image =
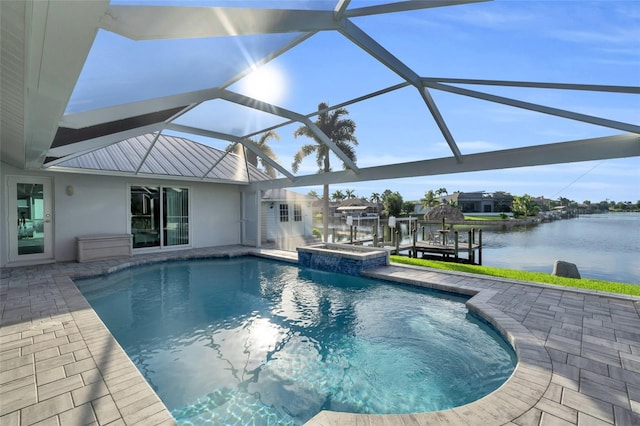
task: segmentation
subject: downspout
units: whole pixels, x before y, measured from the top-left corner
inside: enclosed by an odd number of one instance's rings
[[[259,248],[261,247],[262,233],[261,235],[262,219],[262,205],[261,198],[262,191],[259,185],[257,185],[255,193],[255,201],[257,205],[256,234],[256,247]]]

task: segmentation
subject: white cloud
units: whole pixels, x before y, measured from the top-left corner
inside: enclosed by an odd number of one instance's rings
[[[637,46],[640,36],[640,31],[635,28],[627,28],[609,27],[607,28],[595,28],[591,30],[570,30],[572,29],[557,30],[547,33],[550,37],[569,42],[591,44],[595,43],[608,45],[615,44],[620,44],[624,45],[630,43]]]
[[[517,11],[500,9],[496,8],[492,11],[469,8],[457,8],[447,15],[448,19],[455,22],[460,22],[468,25],[501,30],[510,30],[516,28],[520,28],[524,25],[529,23],[534,24],[537,19],[535,14],[527,10],[521,10]]]

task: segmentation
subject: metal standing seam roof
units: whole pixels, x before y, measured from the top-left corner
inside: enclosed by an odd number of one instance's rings
[[[146,134],[128,139],[60,162],[50,168],[54,170],[93,172],[104,174],[133,175],[150,175],[220,181],[227,181],[231,183],[247,183],[270,180],[269,176],[251,164],[244,165],[244,159],[234,154],[201,144],[185,138],[165,135]]]

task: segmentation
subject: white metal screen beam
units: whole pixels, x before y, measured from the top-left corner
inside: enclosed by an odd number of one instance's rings
[[[335,7],[334,8],[334,19],[338,20],[343,18],[344,15],[347,11],[348,7],[351,2],[351,0],[338,0]]]
[[[465,155],[465,163],[459,163],[452,157],[443,158],[365,168],[361,168],[358,175],[345,171],[299,176],[293,185],[288,181],[281,179],[261,183],[261,188],[265,189],[322,185],[401,178],[428,176],[523,167],[631,157],[640,156],[640,136],[635,134],[622,134],[612,136],[520,148]]]
[[[636,86],[601,85],[591,84],[569,83],[540,82],[501,80],[473,79],[450,78],[422,77],[421,79],[423,83],[445,83],[475,85],[496,86],[511,87],[534,88],[584,91],[610,92],[617,93],[640,94],[640,87]]]
[[[404,80],[417,87],[420,87],[420,77],[410,68],[382,46],[365,32],[349,20],[340,20],[339,32],[349,40],[397,74]]]
[[[135,172],[136,176],[140,171],[149,156],[154,148],[161,134],[161,132],[157,132],[154,137],[151,144],[150,145],[146,151],[143,157],[136,168]]]
[[[255,70],[254,69],[267,63],[301,43],[316,34],[318,32],[309,32],[300,35],[290,42],[278,49],[268,54],[263,58],[255,60],[251,65],[241,72],[235,75],[223,84],[218,87],[221,89],[225,89],[243,78]]]
[[[408,82],[403,82],[396,85],[385,88],[375,92],[334,105],[331,106],[326,110],[329,111],[348,106],[356,103],[362,101],[384,94],[406,87],[410,85]],[[245,135],[245,137],[252,137],[263,133],[272,130],[292,124],[298,120],[291,119],[283,123],[260,130],[250,134]],[[313,111],[315,112],[304,115],[304,117],[309,118],[316,116],[321,112],[317,111]]]
[[[427,90],[423,87],[419,76],[405,64],[388,51],[353,23],[347,20],[342,20],[340,27],[340,32],[355,44],[382,63],[397,74],[406,81],[415,86],[419,91],[431,114],[457,161],[462,161],[462,155],[452,135],[435,102]]]
[[[295,180],[297,178],[278,163],[265,154],[263,150],[252,144],[246,144],[241,137],[213,131],[196,128],[170,123],[165,126],[166,129],[181,132],[193,134],[197,134],[202,136],[214,138],[242,144],[247,149],[253,152],[266,162],[285,176],[286,176],[289,181]]]
[[[218,98],[220,94],[220,90],[216,88],[211,88],[152,99],[113,106],[82,112],[65,115],[59,123],[60,127],[65,127],[77,129],[93,126],[99,124],[112,122],[149,113],[167,110],[178,107],[185,106],[192,106],[213,99]]]
[[[555,116],[610,128],[640,134],[640,126],[622,122],[602,118],[551,107],[541,105],[476,91],[468,89],[427,81],[425,85],[435,89],[488,101]]]
[[[48,150],[46,156],[53,157],[66,157],[65,159],[56,160],[56,162],[63,161],[113,144],[130,138],[139,136],[143,134],[150,133],[160,132],[166,124],[163,122],[153,124],[125,131],[111,134],[91,139],[84,140],[54,148]],[[50,165],[55,163],[47,163]]]
[[[418,90],[435,121],[451,150],[458,163],[462,161],[462,155],[447,125],[430,93],[426,87]]]
[[[379,5],[363,7],[348,10],[345,14],[346,18],[365,16],[377,14],[386,14],[390,13],[415,10],[441,7],[458,5],[491,1],[493,0],[444,0],[440,1],[436,0],[413,0],[411,1],[404,1]]]
[[[206,178],[223,160],[226,156],[230,154],[230,151],[226,151],[225,153],[208,168],[202,176],[201,180],[207,179]],[[247,172],[247,176],[249,176],[249,172],[246,159],[246,155],[245,157],[245,165]],[[234,143],[235,147],[236,143]]]
[[[343,18],[372,15],[473,3],[488,0],[456,0],[446,1],[414,0],[346,10],[350,1],[339,1],[333,11],[313,10],[214,7],[139,6],[135,5],[112,5],[100,22],[102,28],[135,40],[229,36],[253,34],[266,34],[296,32],[313,32],[336,29],[338,21]]]
[[[60,121],[59,126],[77,129],[124,119],[134,116],[171,109],[182,106],[189,106],[183,111],[185,112],[201,103],[218,98],[221,90],[240,80],[253,70],[249,68],[217,88],[211,88],[188,92],[115,106],[102,108],[84,112],[68,114]],[[254,65],[258,65],[266,63],[309,38],[314,33],[308,33],[300,36],[280,49],[257,61]]]
[[[335,29],[334,11],[308,10],[239,8],[215,7],[144,6],[132,6],[120,5],[111,7],[101,22],[101,27],[108,30],[134,40],[147,40],[227,36],[299,32],[311,32]]]
[[[300,122],[306,125],[318,139],[333,151],[336,156],[350,169],[357,173],[359,169],[353,161],[348,157],[344,153],[332,140],[307,117],[289,110],[264,102],[230,91],[224,90],[221,94],[221,98],[231,102],[272,114]]]

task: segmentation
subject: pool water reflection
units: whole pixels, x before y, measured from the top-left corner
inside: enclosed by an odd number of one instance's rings
[[[467,298],[358,277],[323,272],[247,256],[243,258],[164,263],[129,269],[107,276],[77,281],[79,288],[180,424],[302,424],[323,409],[363,413],[402,413],[440,410],[471,402],[497,389],[513,372],[516,360],[513,351],[493,329],[466,310],[464,303]]]

